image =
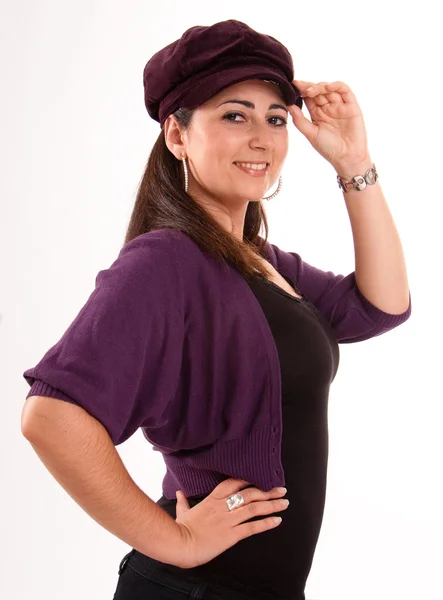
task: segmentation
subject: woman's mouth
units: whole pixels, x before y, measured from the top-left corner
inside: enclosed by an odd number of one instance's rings
[[[264,177],[268,172],[268,163],[262,162],[264,163],[240,163],[234,162],[235,165],[242,171],[254,177]]]

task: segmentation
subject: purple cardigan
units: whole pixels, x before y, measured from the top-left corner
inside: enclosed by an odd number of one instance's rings
[[[162,453],[166,467],[162,493],[169,499],[174,499],[176,489],[182,489],[186,496],[206,494],[227,477],[240,478],[265,491],[285,484],[280,450],[282,435],[281,382],[279,359],[272,334],[261,307],[245,279],[227,261],[217,261],[181,231],[166,227],[143,234],[125,244],[111,267],[98,272],[95,288],[60,340],[48,350],[37,364],[22,374],[31,387],[28,395],[48,396],[78,404],[104,425],[115,446],[124,443],[139,427],[155,450]],[[359,342],[387,332],[407,320],[411,312],[411,297],[408,310],[398,316],[386,313],[369,302],[356,286],[355,273],[343,276],[308,265],[296,252],[287,252],[267,242],[267,259],[282,274],[287,276],[330,322],[339,343]]]

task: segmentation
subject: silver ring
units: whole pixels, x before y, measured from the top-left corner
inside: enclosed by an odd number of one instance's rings
[[[230,511],[234,509],[243,504],[244,504],[244,498],[241,493],[236,493],[227,498],[226,501],[228,508]]]

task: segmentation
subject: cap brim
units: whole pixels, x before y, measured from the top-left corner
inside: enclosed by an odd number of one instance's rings
[[[197,83],[191,87],[181,100],[180,106],[192,109],[202,104],[227,87],[246,80],[253,79],[258,79],[276,82],[287,105],[296,104],[299,108],[303,108],[303,100],[297,87],[280,73],[270,67],[266,67],[262,65],[244,65],[236,67],[231,66],[223,70],[219,70],[199,79]]]

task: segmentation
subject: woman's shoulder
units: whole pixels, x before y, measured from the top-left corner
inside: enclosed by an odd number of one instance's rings
[[[136,272],[143,271],[146,275],[153,274],[166,276],[170,273],[175,273],[186,268],[187,260],[195,247],[194,241],[182,231],[170,228],[162,228],[143,233],[132,239],[124,244],[114,262]]]
[[[168,227],[169,228],[154,229],[143,233],[126,242],[122,248],[125,251],[131,250],[136,248],[143,252],[144,249],[148,250],[152,249],[153,251],[156,249],[164,251],[172,248],[176,245],[185,243],[188,236],[179,230]]]
[[[193,241],[191,237],[181,230],[169,227],[165,228],[151,230],[140,235],[125,243],[119,254],[125,254],[130,253],[138,256],[142,259],[152,258],[157,258],[163,255],[170,255],[183,256],[183,252],[189,252],[197,248],[197,244]]]

